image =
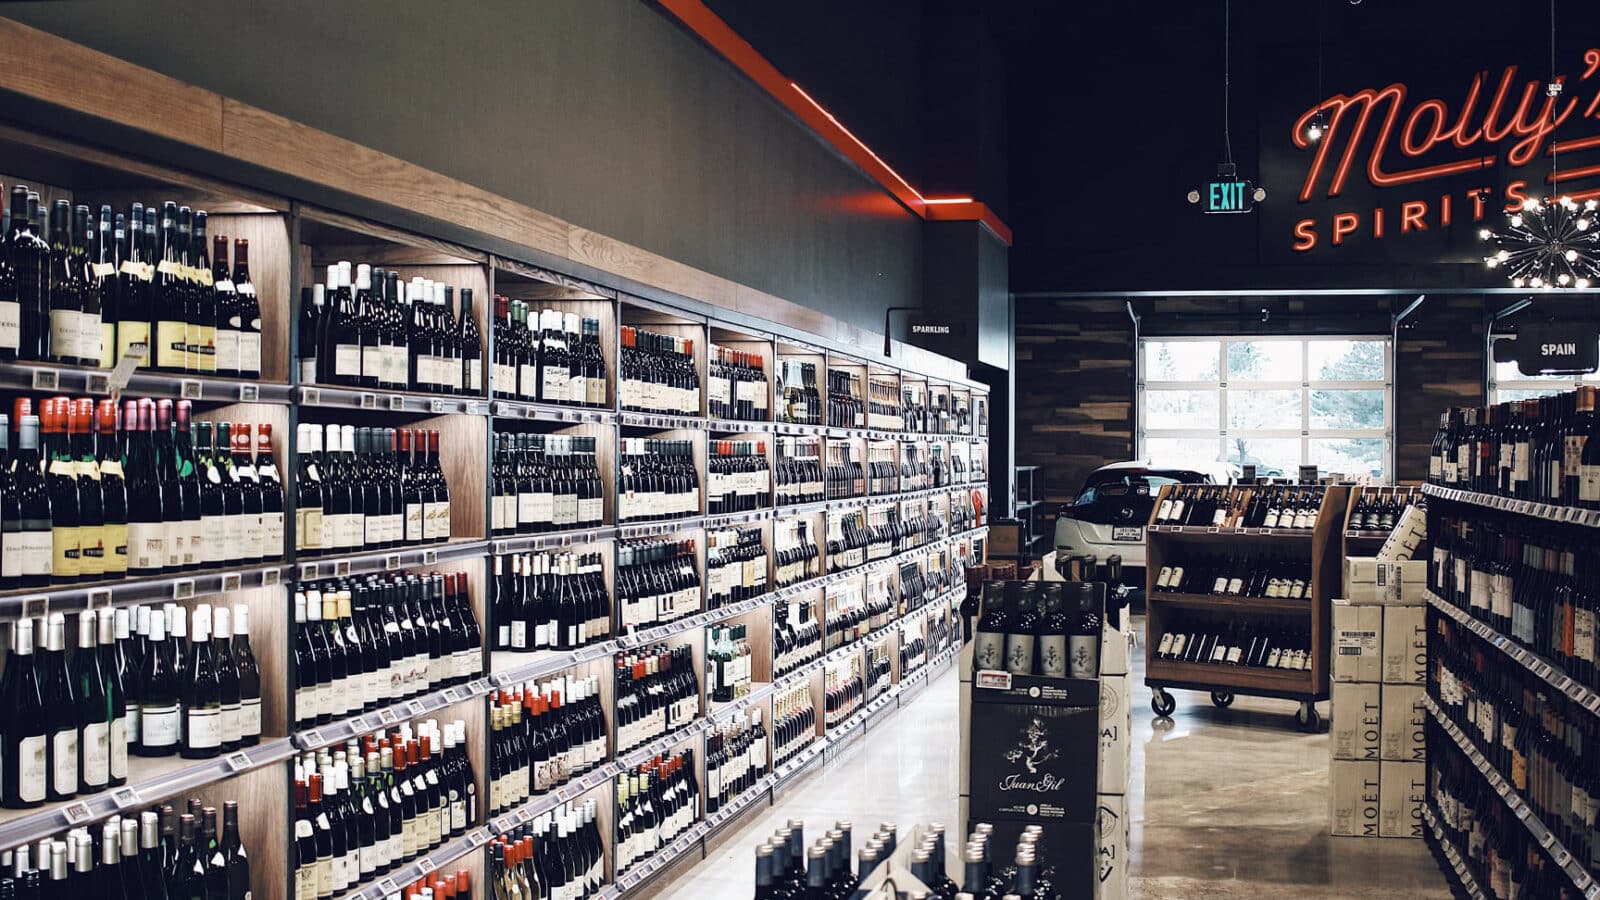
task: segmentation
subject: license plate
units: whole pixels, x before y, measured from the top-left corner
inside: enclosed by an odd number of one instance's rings
[[[1140,527],[1113,527],[1113,540],[1119,542],[1139,542],[1143,540],[1143,529]]]

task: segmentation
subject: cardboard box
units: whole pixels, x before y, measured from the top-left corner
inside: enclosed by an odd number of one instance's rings
[[[1418,550],[1427,540],[1426,513],[1418,506],[1413,504],[1407,506],[1377,555],[1378,560],[1406,560],[1414,558]]]
[[[1375,604],[1424,605],[1427,579],[1427,560],[1386,561],[1371,557],[1349,557],[1346,561],[1344,584],[1344,597],[1354,604]]]
[[[1125,795],[1104,794],[1099,797],[1097,824],[1098,851],[1100,860],[1098,900],[1126,900],[1128,889],[1128,846],[1130,823]]]
[[[1388,761],[1418,763],[1426,761],[1426,724],[1429,715],[1423,704],[1424,688],[1419,685],[1385,685],[1381,688],[1381,759]]]
[[[1384,607],[1373,605],[1355,605],[1346,600],[1334,600],[1332,604],[1333,636],[1333,678],[1335,682],[1379,682],[1381,674],[1382,631],[1384,623]]]
[[[1129,677],[1125,675],[1108,676],[1100,678],[1099,747],[1099,769],[1098,792],[1105,794],[1126,794],[1129,775],[1131,717]]]
[[[1331,763],[1331,833],[1336,836],[1378,837],[1380,825],[1380,762],[1364,762],[1336,760]]]
[[[1332,689],[1332,720],[1330,728],[1330,744],[1332,757],[1337,760],[1377,761],[1381,759],[1381,696],[1380,685],[1375,683],[1335,683]]]
[[[1129,663],[1133,638],[1131,631],[1127,629],[1127,624],[1131,616],[1123,615],[1124,626],[1123,630],[1113,629],[1108,623],[1102,630],[1100,671],[1103,676],[1125,675],[1129,673]]]
[[[1421,685],[1425,683],[1427,671],[1427,639],[1425,606],[1384,606],[1383,610],[1382,661],[1382,681],[1387,684]]]
[[[1379,835],[1383,837],[1406,838],[1422,838],[1424,825],[1422,810],[1426,795],[1426,766],[1421,763],[1385,761],[1381,763],[1380,789]]]

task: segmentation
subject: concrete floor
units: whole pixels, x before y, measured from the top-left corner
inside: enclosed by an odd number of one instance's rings
[[[1179,705],[1171,720],[1155,723],[1143,677],[1143,651],[1134,660],[1130,860],[1130,897],[1136,900],[1210,900],[1271,897],[1445,900],[1451,893],[1422,841],[1336,838],[1328,836],[1328,737],[1296,731],[1293,702],[1239,698],[1229,710],[1214,710],[1206,694],[1174,691]],[[957,830],[957,675],[953,666],[910,703],[825,767],[800,778],[779,796],[776,804],[719,836],[705,861],[667,873],[652,893],[666,900],[733,900],[753,896],[753,846],[790,817],[805,819],[808,836],[842,818],[852,819],[859,832],[886,820],[908,825],[941,820]]]

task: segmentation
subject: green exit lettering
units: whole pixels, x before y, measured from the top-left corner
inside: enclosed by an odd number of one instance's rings
[[[1246,210],[1246,183],[1238,180],[1228,182],[1213,182],[1208,185],[1208,199],[1207,212],[1238,212]]]

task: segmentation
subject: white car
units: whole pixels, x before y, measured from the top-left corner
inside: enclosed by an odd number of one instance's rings
[[[1102,566],[1112,554],[1122,557],[1122,584],[1141,590],[1145,583],[1145,553],[1144,530],[1162,486],[1175,483],[1224,484],[1234,480],[1230,468],[1223,463],[1205,464],[1193,467],[1156,466],[1147,461],[1129,461],[1105,465],[1089,474],[1075,501],[1059,510],[1054,536],[1055,558],[1062,561],[1069,556],[1090,554]]]

